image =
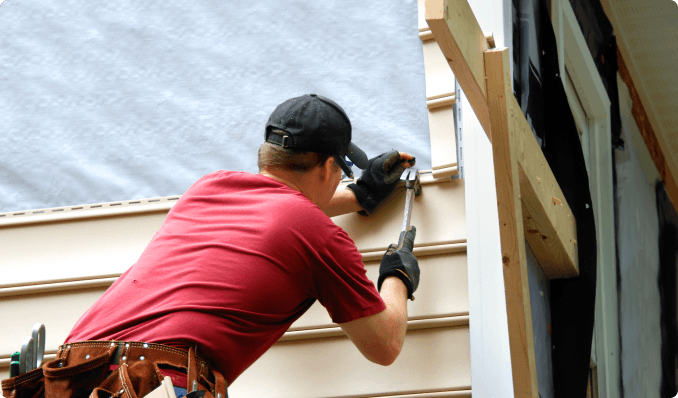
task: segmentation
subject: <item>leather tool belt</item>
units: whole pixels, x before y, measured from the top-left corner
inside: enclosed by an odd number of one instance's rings
[[[222,374],[215,369],[211,363],[198,355],[196,348],[192,347],[188,351],[160,344],[126,341],[85,341],[66,344],[59,347],[55,360],[45,363],[42,367],[9,379],[2,381],[3,396],[10,398],[20,397],[49,398],[65,397],[74,398],[86,397],[141,398],[159,386],[164,377],[163,371],[171,370],[186,374],[188,392],[196,390],[207,390],[205,397],[228,398],[226,382]]]

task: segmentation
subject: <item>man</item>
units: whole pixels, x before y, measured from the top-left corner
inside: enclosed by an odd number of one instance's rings
[[[402,249],[389,248],[382,261],[377,289],[366,276],[361,257],[352,240],[328,216],[360,211],[369,214],[392,192],[403,171],[413,159],[410,155],[393,151],[369,160],[351,141],[351,123],[341,107],[329,99],[312,94],[288,100],[276,108],[266,125],[265,140],[258,153],[259,174],[223,171],[214,172],[198,180],[173,207],[162,226],[134,266],[124,273],[78,321],[55,359],[44,367],[46,396],[87,395],[93,390],[102,396],[143,396],[158,385],[163,376],[170,376],[176,385],[192,390],[202,389],[216,396],[226,397],[226,387],[283,335],[290,325],[318,299],[366,358],[381,365],[391,365],[401,350],[407,325],[407,300],[417,288],[419,277],[417,261],[411,252],[416,230],[411,230]],[[337,190],[342,171],[351,176],[351,170],[344,159],[345,155],[365,168],[360,179],[346,190]]]

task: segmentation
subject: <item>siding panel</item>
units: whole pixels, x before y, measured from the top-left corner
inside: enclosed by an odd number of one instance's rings
[[[415,295],[415,300],[408,303],[408,319],[434,318],[443,316],[468,314],[468,289],[466,261],[466,253],[459,254],[422,257],[418,259],[421,271],[420,285]],[[290,330],[298,330],[327,327],[333,325],[327,312],[321,304],[316,302],[304,315],[293,324]],[[379,262],[369,262],[365,264],[368,277],[376,283],[379,271]]]
[[[0,300],[0,313],[5,321],[11,319],[11,327],[5,327],[0,335],[0,358],[7,358],[14,352],[20,350],[24,337],[30,335],[34,324],[38,322],[46,324],[46,352],[55,352],[80,317],[105,291],[106,287],[92,289],[52,292],[44,295],[4,297]]]
[[[389,368],[374,364],[365,359],[347,338],[341,337],[314,340],[282,342],[278,343],[237,379],[229,390],[229,395],[236,397],[287,397],[291,398],[388,395],[396,393],[470,389],[470,359],[468,325],[457,327],[409,331],[401,354]]]
[[[134,263],[162,224],[167,211],[110,217],[86,218],[59,222],[19,225],[0,228],[0,251],[2,255],[0,262],[0,272],[3,276],[0,287],[33,284],[54,280],[85,279],[105,275],[114,275],[118,276]]]
[[[427,246],[452,242],[466,242],[466,223],[464,189],[464,180],[456,179],[448,182],[430,184],[422,186],[423,190],[421,195],[415,198],[411,224],[417,227],[417,235],[414,246]],[[402,186],[397,188],[394,194],[378,208],[377,212],[368,217],[362,216],[356,213],[339,216],[334,218],[335,223],[343,228],[355,242],[361,252],[385,250],[389,244],[397,242],[401,228],[405,197],[405,190]]]
[[[58,281],[87,279],[106,276],[118,276],[136,261],[148,243],[160,227],[166,215],[167,210],[152,212],[93,218],[83,218],[56,222],[5,226],[0,225],[0,273],[3,277],[0,283],[0,288]],[[448,242],[462,242],[466,241],[463,180],[454,180],[447,182],[424,185],[422,194],[415,201],[412,223],[419,230],[415,246],[428,246]],[[404,187],[397,187],[395,194],[380,207],[376,213],[368,217],[353,214],[335,217],[334,221],[348,232],[361,252],[385,250],[389,244],[398,240],[404,205]],[[427,217],[432,211],[436,211],[437,217]]]
[[[28,296],[0,297],[0,313],[7,319],[12,319],[12,327],[0,335],[0,358],[4,358],[20,348],[24,336],[29,334],[36,322],[45,323],[47,332],[46,350],[54,352],[63,341],[72,327],[79,318],[106,290],[107,286],[97,288],[49,292],[40,295]],[[409,303],[409,319],[437,318],[444,316],[468,314],[468,297],[466,259],[465,253],[431,256],[419,258],[422,271],[420,285],[415,301]],[[337,326],[332,323],[326,310],[317,302],[311,309],[292,325],[292,330],[301,330]],[[375,282],[378,276],[379,262],[369,262],[365,264],[368,276]]]

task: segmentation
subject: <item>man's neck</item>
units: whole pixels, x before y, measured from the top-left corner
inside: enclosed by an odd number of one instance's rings
[[[293,189],[298,191],[304,193],[301,187],[303,185],[296,181],[294,181],[298,179],[293,179],[285,173],[281,172],[272,172],[268,169],[263,169],[259,174],[266,176],[286,185]]]
[[[322,177],[322,169],[318,167],[303,173],[276,169],[266,168],[260,171],[260,174],[264,175],[288,186],[291,188],[300,192],[312,202],[320,207],[325,206],[332,195],[328,196],[326,191],[329,180]],[[332,192],[337,188],[334,185]]]

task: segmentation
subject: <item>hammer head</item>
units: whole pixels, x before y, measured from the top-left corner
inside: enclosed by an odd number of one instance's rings
[[[422,191],[420,181],[420,175],[418,170],[413,168],[408,168],[406,171],[405,180],[407,189],[413,189],[416,196],[420,195]]]

